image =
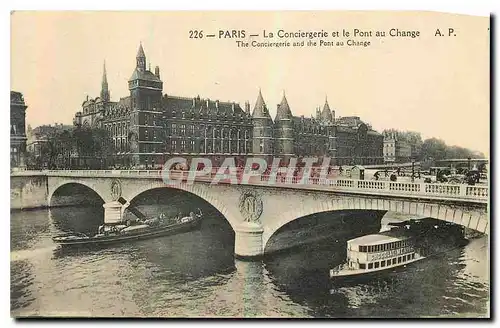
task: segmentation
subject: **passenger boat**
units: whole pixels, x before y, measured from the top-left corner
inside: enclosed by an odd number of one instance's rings
[[[330,278],[337,282],[346,282],[374,276],[378,274],[393,270],[424,259],[430,256],[449,250],[457,245],[458,240],[463,241],[463,228],[447,223],[429,226],[423,226],[418,222],[414,221],[409,224],[397,224],[388,231],[367,235],[349,240],[347,244],[347,258],[346,262],[330,270]]]
[[[54,242],[64,246],[81,246],[102,245],[134,240],[148,239],[190,231],[198,227],[202,220],[202,212],[198,209],[198,214],[192,213],[184,218],[166,220],[157,218],[153,219],[139,220],[135,224],[127,225],[104,225],[100,226],[97,234],[93,236],[89,236],[82,233],[71,233],[59,235],[52,238]]]

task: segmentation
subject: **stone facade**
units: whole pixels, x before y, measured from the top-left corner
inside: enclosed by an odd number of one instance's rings
[[[384,138],[383,141],[384,163],[406,163],[410,162],[413,157],[417,151],[415,146],[413,147],[397,131],[388,130],[383,133]]]
[[[382,149],[383,145],[382,136],[373,130],[358,118],[347,123],[342,120],[336,121],[335,114],[326,100],[322,110],[316,108],[316,117],[293,116],[291,108],[284,93],[273,122],[260,90],[252,112],[248,100],[242,109],[238,103],[206,99],[196,96],[192,98],[163,94],[163,83],[160,76],[160,69],[157,65],[154,72],[146,68],[146,57],[141,44],[136,57],[136,66],[128,83],[130,95],[115,102],[111,101],[107,80],[106,69],[104,65],[100,97],[93,99],[87,98],[82,104],[82,110],[76,113],[74,121],[75,125],[106,128],[113,140],[115,152],[115,162],[128,167],[158,167],[170,157],[180,156],[187,158],[200,155],[211,158],[215,165],[220,164],[227,157],[234,158],[237,163],[242,163],[246,156],[252,155],[269,159],[274,156],[286,159],[295,156],[331,157],[331,165],[358,164],[381,164],[383,160]],[[336,148],[340,144],[341,150]]]
[[[26,139],[27,141],[25,123],[26,110],[27,108],[22,93],[14,91],[11,91],[10,118],[10,160],[11,168],[25,168]]]

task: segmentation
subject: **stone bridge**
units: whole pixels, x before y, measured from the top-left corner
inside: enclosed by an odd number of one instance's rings
[[[299,218],[318,213],[334,211],[369,211],[379,213],[380,218],[388,211],[425,217],[430,217],[458,224],[485,234],[489,233],[488,186],[455,185],[344,179],[330,180],[312,179],[306,184],[298,184],[296,180],[285,179],[274,185],[269,184],[266,177],[257,177],[245,184],[231,184],[226,181],[216,184],[210,184],[210,177],[201,177],[193,183],[182,182],[166,184],[163,180],[160,171],[46,171],[37,173],[21,172],[11,177],[11,189],[13,179],[46,178],[46,205],[51,206],[54,194],[58,188],[68,184],[81,184],[96,192],[104,200],[105,222],[120,220],[124,208],[115,200],[121,196],[130,202],[139,195],[149,190],[160,188],[174,188],[196,195],[216,208],[227,220],[235,232],[235,254],[244,257],[261,256],[267,244],[273,234],[284,225]]]

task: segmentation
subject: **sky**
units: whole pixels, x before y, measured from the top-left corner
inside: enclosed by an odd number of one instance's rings
[[[104,60],[106,64],[111,98],[115,102],[129,95],[127,83],[135,67],[135,57],[141,41],[151,67],[159,66],[164,85],[163,92],[170,95],[207,98],[223,101],[250,102],[252,109],[260,88],[273,118],[284,91],[293,115],[313,115],[317,106],[323,106],[326,97],[336,116],[358,116],[379,131],[388,128],[418,131],[424,136],[442,138],[448,145],[459,145],[489,154],[489,74],[489,18],[473,16],[427,12],[350,12],[14,12],[11,16],[11,89],[23,93],[28,106],[27,123],[33,127],[54,122],[69,124],[87,95],[94,97],[99,96]],[[372,43],[367,47],[237,48],[235,39],[206,38],[207,33],[218,34],[219,30],[246,30],[245,40],[265,41],[262,31],[275,32],[281,29],[288,31],[337,31],[359,29],[365,31],[388,31],[392,28],[420,31],[418,38],[355,38]],[[444,35],[449,27],[455,28],[455,36],[434,36],[438,27]],[[200,39],[189,38],[191,30],[203,30],[205,38]],[[251,39],[248,34],[260,34]]]

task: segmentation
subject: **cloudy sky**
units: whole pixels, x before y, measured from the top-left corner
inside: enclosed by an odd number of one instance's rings
[[[322,106],[326,97],[338,116],[359,116],[378,130],[389,128],[420,131],[424,137],[436,136],[451,145],[459,145],[489,153],[489,18],[435,13],[299,12],[278,13],[192,12],[16,12],[11,15],[12,30],[11,53],[11,89],[23,93],[28,106],[27,123],[33,126],[57,122],[69,124],[86,96],[95,97],[99,95],[103,63],[105,59],[112,101],[128,95],[127,81],[133,72],[138,45],[141,41],[152,68],[160,66],[165,94],[235,101],[243,104],[248,99],[253,107],[260,87],[273,117],[284,90],[293,114],[311,116],[317,106]],[[358,29],[366,31],[388,31],[392,28],[421,31],[418,38],[398,38],[394,37],[357,39],[372,42],[369,47],[242,48],[238,48],[234,39],[207,38],[206,34],[218,34],[219,30],[246,30],[246,40],[265,41],[262,31],[273,32],[282,29],[289,31],[337,31]],[[189,30],[203,30],[205,37],[201,39],[189,39]],[[456,36],[434,36],[437,28],[445,33],[449,27],[454,28]],[[248,34],[260,34],[251,39]]]

